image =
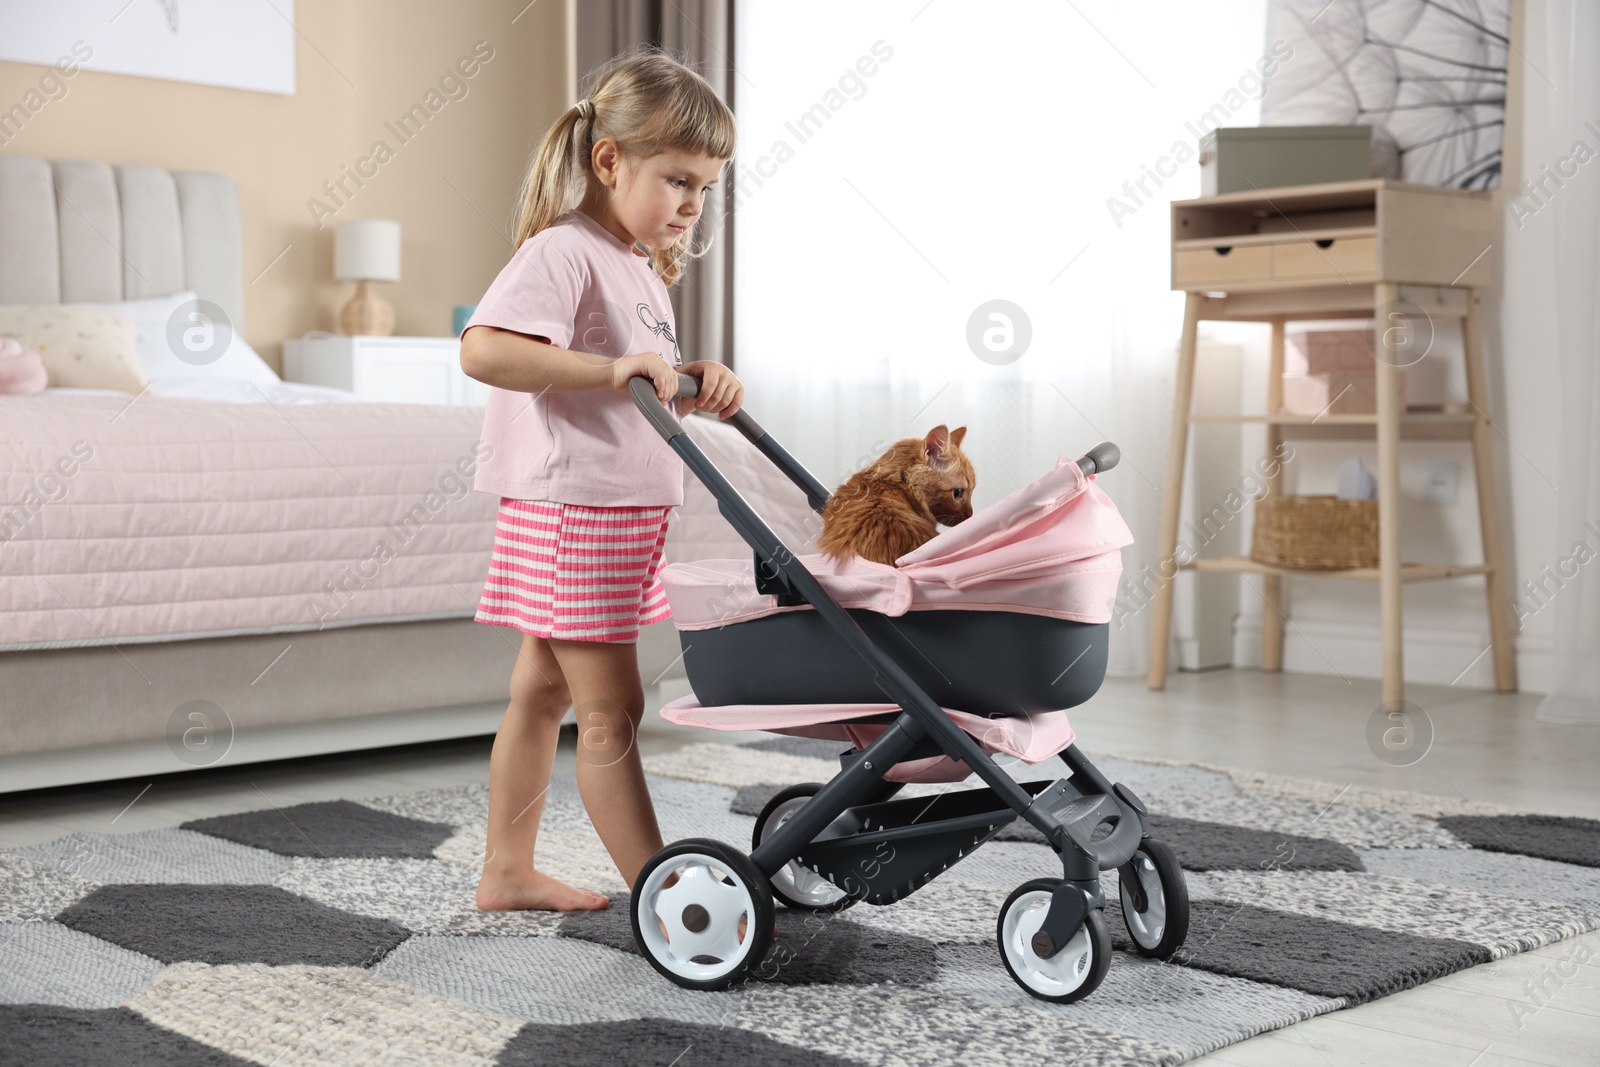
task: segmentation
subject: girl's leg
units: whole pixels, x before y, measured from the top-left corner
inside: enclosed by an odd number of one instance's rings
[[[490,760],[488,850],[475,902],[480,910],[540,909],[549,910],[599,909],[609,903],[605,895],[563,883],[534,869],[534,846],[545,797],[548,790],[561,720],[572,701],[561,669],[545,639],[526,634],[512,675],[509,706],[496,735]]]
[[[589,816],[624,880],[631,886],[642,867],[663,844],[642,768],[635,735],[645,706],[635,644],[553,639],[548,643],[571,690],[578,728],[577,783]]]
[[[643,771],[636,739],[644,702],[635,644],[575,641],[551,639],[550,645],[573,692],[578,733],[577,780],[589,817],[627,884],[631,887],[645,863],[664,846]],[[747,922],[741,916],[737,935],[743,939]]]

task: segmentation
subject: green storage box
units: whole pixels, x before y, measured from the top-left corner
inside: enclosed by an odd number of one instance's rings
[[[1289,126],[1216,129],[1205,134],[1200,143],[1199,161],[1202,168],[1202,197],[1278,187],[1366,179],[1371,177],[1371,126],[1355,126]]]

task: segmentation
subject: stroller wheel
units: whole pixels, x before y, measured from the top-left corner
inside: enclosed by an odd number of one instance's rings
[[[1047,878],[1026,882],[1010,895],[1001,910],[998,925],[998,939],[1001,956],[1009,973],[1022,988],[1036,998],[1057,1003],[1070,1003],[1086,997],[1098,987],[1109,969],[1111,947],[1110,936],[1102,911],[1096,908],[1089,911],[1083,924],[1069,942],[1049,959],[1041,958],[1033,949],[1032,938],[1041,928],[1057,883]]]
[[[708,839],[686,839],[667,846],[653,856],[637,876],[630,900],[630,918],[634,937],[644,956],[658,971],[682,987],[703,990],[720,990],[738,981],[765,957],[772,943],[773,903],[763,877],[751,859],[728,844]]]
[[[801,865],[798,860],[792,860],[771,877],[772,894],[792,910],[829,912],[843,910],[856,902],[856,898],[851,896],[820,875]],[[783,789],[769,800],[756,820],[752,841],[752,848],[758,847],[792,816],[812,796],[823,787],[819,783],[804,783]]]
[[[1189,919],[1189,900],[1182,870],[1170,848],[1161,842],[1146,838],[1128,862],[1118,869],[1122,913],[1136,951],[1143,956],[1161,959],[1169,958],[1185,942]]]

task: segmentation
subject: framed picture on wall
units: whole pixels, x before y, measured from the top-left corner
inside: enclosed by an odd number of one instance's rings
[[[295,12],[293,0],[241,3],[229,0],[0,0],[0,60],[109,72],[290,95],[295,92]]]
[[[1268,0],[1267,42],[1285,41],[1293,51],[1268,80],[1261,106],[1261,125],[1367,125],[1372,127],[1373,175],[1429,185],[1483,190],[1499,187],[1505,114],[1511,0],[1482,0],[1461,4],[1428,3],[1421,0],[1368,0],[1362,3],[1330,3],[1326,0]]]

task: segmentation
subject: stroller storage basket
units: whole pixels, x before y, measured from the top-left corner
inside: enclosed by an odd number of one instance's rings
[[[892,618],[867,609],[847,609],[875,644],[894,658],[936,703],[988,716],[1017,716],[1073,707],[1093,696],[1103,681],[1107,660],[1108,624],[1079,622],[1017,612],[974,610],[916,610]],[[687,676],[698,699],[703,705],[824,703],[831,704],[873,703],[889,699],[870,668],[817,612],[797,609],[714,629],[679,632]]]

